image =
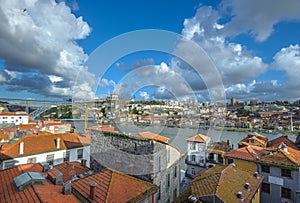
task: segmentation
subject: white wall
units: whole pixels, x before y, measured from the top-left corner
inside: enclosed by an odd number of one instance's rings
[[[85,159],[87,160],[86,165],[87,166],[89,167],[90,163],[90,146],[85,146],[83,147],[75,148],[49,152],[45,153],[27,156],[15,158],[15,159],[6,160],[0,165],[1,169],[5,169],[5,163],[13,160],[15,161],[15,165],[27,164],[28,159],[36,157],[36,163],[46,163],[46,159],[47,155],[54,154],[54,161],[53,165],[56,165],[64,162],[63,159],[64,158],[63,155],[67,150],[70,151],[70,155],[69,162],[76,161],[80,162],[82,160],[78,159],[77,158],[77,150],[79,149],[83,149],[83,159]]]

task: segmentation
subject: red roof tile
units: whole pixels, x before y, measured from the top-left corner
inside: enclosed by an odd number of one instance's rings
[[[247,146],[230,151],[224,154],[224,157],[226,157],[238,159],[250,161],[255,161],[258,159],[256,158],[261,158],[265,153],[266,155],[266,149],[258,146],[248,145],[250,146]]]
[[[269,142],[268,147],[271,148],[278,148],[281,143],[285,143],[288,146],[294,149],[298,149],[294,142],[287,138],[289,137],[285,136],[281,136],[279,137],[274,139]]]
[[[78,162],[65,162],[61,164],[59,164],[54,166],[54,168],[61,172],[63,176],[63,182],[67,182],[67,181],[72,179],[73,177],[84,173],[88,171],[90,169],[80,165],[82,164]]]
[[[9,140],[9,136],[6,134],[0,133],[0,142],[3,138],[5,141]]]
[[[197,135],[192,136],[186,139],[188,141],[203,143],[209,140],[211,138],[209,137],[201,134],[197,134]]]
[[[92,180],[96,183],[95,190],[95,198],[93,202],[131,202],[132,200],[137,201],[141,200],[156,191],[158,187],[152,184],[133,177],[111,169],[105,169],[97,173],[74,181],[73,180],[72,187],[74,191],[75,189],[75,194],[80,195],[82,199],[89,200],[90,188],[89,184]]]
[[[156,141],[159,141],[165,143],[169,143],[167,142],[171,139],[151,132],[141,132],[137,134],[140,136],[146,138],[152,139]]]
[[[236,203],[242,202],[237,198],[236,194],[240,191],[242,192],[244,200],[243,202],[250,202],[254,196],[263,180],[263,177],[256,178],[252,173],[245,171],[232,165],[226,166],[217,166],[207,170],[199,175],[190,183],[191,187],[191,194],[195,195],[199,197],[210,195],[216,195],[225,202]],[[250,184],[250,190],[245,189],[244,186],[246,182]]]
[[[42,173],[42,166],[39,164],[25,164],[27,165],[22,165],[14,167],[0,171],[0,202],[18,202],[22,203],[26,202],[30,203],[34,202],[38,203],[39,202],[79,202],[74,195],[66,195],[62,194],[62,186],[58,185],[53,185],[50,181],[46,180],[46,185],[32,185],[23,190],[18,192],[14,184],[14,177],[15,177],[25,172],[38,172]]]
[[[90,140],[89,136],[85,136],[85,137],[79,135],[75,133],[53,134],[40,133],[37,135],[27,135],[21,139],[8,145],[3,149],[0,152],[0,159],[8,159],[18,157],[26,156],[35,154],[39,154],[45,152],[53,151],[70,148],[85,146],[90,144]],[[20,155],[19,152],[19,148],[20,142],[24,142],[24,154]],[[56,149],[56,141],[57,137],[61,139],[60,144],[60,149]]]

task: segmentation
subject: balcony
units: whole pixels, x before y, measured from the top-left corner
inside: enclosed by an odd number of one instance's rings
[[[202,162],[193,161],[189,161],[188,158],[189,157],[186,157],[185,162],[186,164],[191,165],[203,167],[206,167],[206,164]]]

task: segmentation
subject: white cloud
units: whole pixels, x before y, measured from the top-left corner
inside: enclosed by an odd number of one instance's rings
[[[13,89],[17,90],[18,88],[32,92],[49,96],[60,96],[71,95],[74,90],[83,88],[73,86],[81,83],[73,83],[79,71],[88,77],[88,82],[90,87],[94,82],[93,75],[87,72],[83,65],[87,57],[83,50],[76,42],[76,40],[83,39],[87,37],[92,30],[87,23],[83,21],[82,17],[77,17],[71,13],[71,9],[66,6],[64,2],[57,3],[53,0],[45,1],[32,0],[28,1],[22,0],[11,0],[9,1],[1,1],[0,8],[0,26],[4,28],[0,30],[0,58],[5,59],[4,70],[10,72],[18,72],[19,77],[8,77],[6,81],[1,80],[7,89]],[[44,87],[43,91],[36,91],[36,83],[28,81],[31,78],[37,78],[34,74],[38,74],[40,78],[48,78],[45,83],[49,86]],[[30,77],[30,72],[33,72]],[[90,92],[85,93],[90,95]],[[20,84],[24,86],[17,86]]]
[[[141,91],[140,90],[139,95],[143,100],[149,100],[150,99],[150,95],[146,92],[145,91]]]
[[[182,32],[185,37],[194,41],[201,46],[212,59],[220,73],[224,84],[230,84],[244,82],[248,81],[255,78],[263,73],[267,70],[267,65],[263,63],[262,59],[260,57],[252,55],[242,44],[234,43],[227,40],[226,32],[222,31],[226,28],[226,25],[217,24],[221,16],[218,11],[214,10],[210,7],[200,7],[197,11],[195,16],[190,19],[185,19],[184,24],[184,28]]]
[[[233,17],[225,26],[226,33],[230,36],[235,36],[242,33],[249,33],[256,38],[257,41],[263,41],[267,39],[271,34],[274,30],[274,25],[282,21],[291,20],[300,20],[300,0],[291,0],[287,1],[277,0],[242,0],[244,1],[236,0],[228,0],[222,2],[223,6],[223,11],[227,12],[230,11],[229,15]]]

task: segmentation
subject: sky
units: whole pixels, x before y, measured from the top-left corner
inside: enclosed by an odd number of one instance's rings
[[[227,100],[233,97],[241,101],[257,100],[262,101],[287,100],[292,101],[300,99],[300,0],[294,0],[242,0],[203,0],[167,0],[163,1],[153,0],[127,0],[98,1],[76,0],[0,0],[0,98],[56,99],[105,97],[114,92],[137,100],[172,99],[182,100],[193,99],[200,101],[209,101],[211,97],[209,89],[219,74]],[[89,67],[89,62],[99,47],[127,33],[144,29],[166,30],[177,34],[201,47],[214,65],[218,74],[200,75],[191,64],[177,57],[175,53],[193,53],[192,46],[175,46],[173,54],[147,50],[129,54],[113,61],[111,67],[102,67],[102,57],[98,59],[99,67],[98,72]],[[123,48],[115,47],[105,54],[111,54]],[[195,60],[198,56],[191,54],[191,60]],[[102,69],[105,69],[105,74],[98,76]]]

